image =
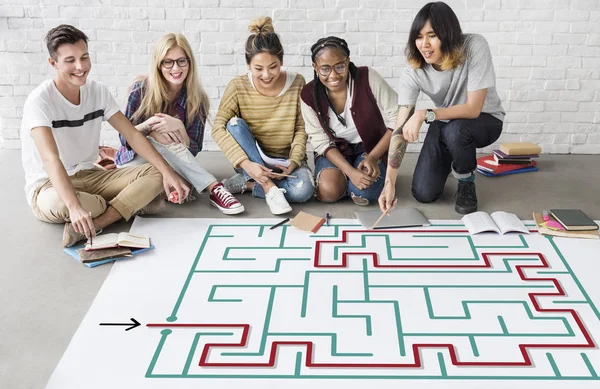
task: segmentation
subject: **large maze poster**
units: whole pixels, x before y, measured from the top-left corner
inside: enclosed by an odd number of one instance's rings
[[[363,229],[355,220],[341,220],[312,234],[287,225],[269,230],[278,220],[260,219],[136,219],[131,232],[150,235],[156,250],[116,263],[51,378],[47,389],[127,387],[144,388],[253,388],[362,388],[375,386],[385,388],[518,388],[597,388],[600,383],[600,282],[600,241],[543,237],[538,234],[480,234],[471,237],[459,221],[433,221],[431,227],[372,231]]]

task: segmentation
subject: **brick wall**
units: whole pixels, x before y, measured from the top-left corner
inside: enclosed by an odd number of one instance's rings
[[[348,40],[354,62],[358,65],[374,66],[395,89],[405,62],[403,52],[412,18],[426,1],[390,0],[171,0],[167,1],[151,0],[0,0],[0,147],[18,148],[22,107],[28,93],[43,80],[53,75],[42,40],[47,30],[61,23],[71,23],[89,35],[93,66],[91,77],[108,84],[121,106],[125,105],[127,87],[136,75],[147,73],[152,44],[166,32],[183,32],[191,43],[197,57],[201,79],[211,99],[214,113],[227,83],[232,77],[245,71],[243,48],[249,20],[261,15],[271,16],[285,48],[284,62],[288,69],[301,73],[308,79],[312,78],[308,48],[319,38],[328,35],[338,35]],[[600,0],[449,0],[465,31],[482,33],[490,44],[496,69],[497,85],[507,116],[501,141],[531,141],[541,144],[546,153],[577,153],[600,154]],[[103,144],[116,145],[116,131],[106,125],[102,137]],[[207,133],[205,150],[219,149]],[[421,145],[412,143],[408,151],[417,151]],[[423,98],[420,107],[429,103]]]

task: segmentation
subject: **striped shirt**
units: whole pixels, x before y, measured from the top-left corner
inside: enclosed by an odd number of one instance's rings
[[[183,122],[190,141],[188,149],[195,157],[202,148],[204,133],[205,120],[197,114],[189,125],[186,122],[186,106],[187,96],[185,85],[175,100],[173,104],[175,111],[174,117],[178,118]],[[130,120],[138,109],[144,96],[145,90],[145,81],[143,80],[134,83],[129,95],[125,115]],[[116,165],[122,165],[131,161],[136,155],[135,151],[129,146],[123,136],[119,135],[121,146],[115,158]],[[138,120],[132,124],[137,125],[148,119],[148,117]],[[168,114],[167,106],[162,112]]]
[[[211,135],[233,165],[237,167],[243,161],[248,159],[247,155],[236,141],[229,133],[226,128],[228,121],[234,117],[238,117],[246,121],[252,132],[265,154],[274,157],[286,158],[300,166],[305,157],[307,137],[300,109],[300,93],[305,83],[303,76],[298,74],[289,89],[280,96],[265,96],[259,93],[252,85],[247,75],[238,76],[231,80],[227,86],[221,101],[214,123]]]

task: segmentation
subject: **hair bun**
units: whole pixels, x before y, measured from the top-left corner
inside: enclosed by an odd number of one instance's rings
[[[260,34],[275,33],[274,29],[273,24],[271,17],[262,16],[262,17],[256,19],[251,22],[249,26],[249,32],[254,35]]]

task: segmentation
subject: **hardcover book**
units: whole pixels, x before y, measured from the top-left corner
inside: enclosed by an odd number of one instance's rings
[[[550,211],[552,215],[566,230],[571,231],[577,231],[598,230],[599,226],[590,218],[583,212],[578,209],[551,209]]]

